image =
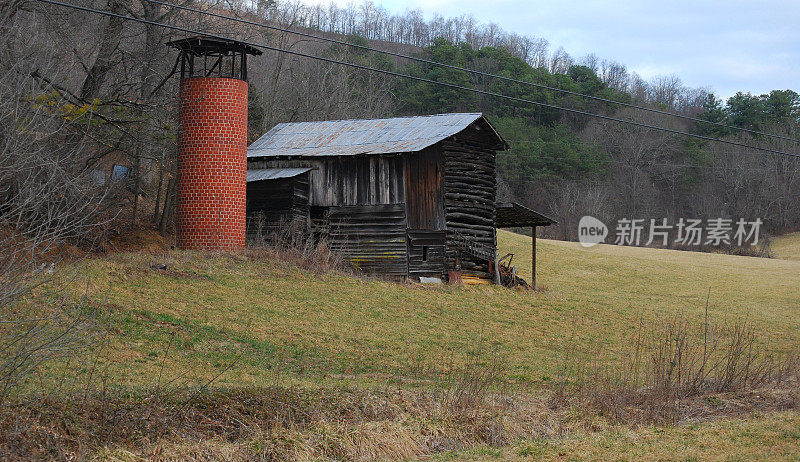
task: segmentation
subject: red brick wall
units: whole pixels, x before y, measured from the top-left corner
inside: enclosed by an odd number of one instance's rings
[[[245,244],[247,117],[248,84],[242,80],[225,78],[190,78],[182,81],[180,91],[180,122],[181,126],[179,143],[176,224],[178,247],[186,249],[233,251],[243,249]]]

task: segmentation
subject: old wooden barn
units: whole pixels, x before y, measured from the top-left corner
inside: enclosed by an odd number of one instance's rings
[[[338,252],[355,267],[367,273],[401,278],[442,277],[459,273],[469,278],[494,279],[497,258],[496,241],[497,216],[495,160],[497,151],[508,149],[507,143],[480,113],[461,113],[402,118],[288,123],[279,124],[251,145],[248,150],[247,201],[248,229],[252,232],[256,229],[291,225],[328,241],[332,250]]]

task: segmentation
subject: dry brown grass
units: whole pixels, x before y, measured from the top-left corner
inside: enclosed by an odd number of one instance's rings
[[[427,391],[381,390],[309,390],[275,387],[264,389],[223,390],[144,397],[117,393],[96,394],[27,401],[0,409],[0,457],[7,459],[79,459],[95,457],[110,459],[277,460],[404,460],[478,447],[507,447],[523,441],[559,441],[573,435],[604,434],[619,425],[601,414],[573,406],[554,407],[546,394],[489,394],[470,401],[470,407],[448,401],[446,394]],[[770,390],[720,394],[680,401],[690,421],[707,421],[726,417],[751,415],[753,411],[779,411],[797,408],[797,397],[787,390]]]
[[[238,459],[295,460],[324,459],[374,460],[411,458],[480,444],[503,445],[520,437],[525,428],[524,422],[539,419],[531,412],[545,413],[543,400],[536,405],[490,391],[496,377],[493,368],[454,372],[450,387],[413,392],[396,389],[367,390],[361,389],[324,389],[312,390],[278,386],[260,389],[155,391],[140,395],[98,390],[87,394],[29,399],[0,409],[0,457],[21,459],[42,458],[66,459],[87,457],[97,453],[122,451],[148,458],[182,458],[189,455],[176,452],[183,443],[196,448],[197,441],[218,440]],[[223,456],[210,448],[209,459]]]
[[[800,260],[800,232],[787,234],[773,238],[771,245],[772,252],[776,258],[790,260]]]
[[[719,401],[719,396],[724,395],[740,403],[729,405],[731,415],[741,414],[743,410],[772,410],[776,408],[794,408],[800,401],[797,390],[800,383],[800,357],[796,353],[772,352],[759,341],[760,334],[744,320],[716,326],[708,318],[697,326],[679,316],[653,327],[644,325],[643,320],[626,348],[621,350],[618,362],[610,367],[589,359],[592,355],[584,354],[566,358],[553,398],[559,406],[575,406],[594,411],[617,421],[638,424],[675,423],[707,414]]]
[[[97,261],[92,283],[113,293],[95,311],[115,318],[108,320],[109,356],[97,361],[107,384],[63,388],[64,393],[17,395],[12,405],[0,409],[0,458],[190,459],[359,460],[410,459],[487,448],[525,446],[521,453],[538,455],[538,441],[549,447],[602,445],[611,432],[656,431],[653,424],[715,420],[797,408],[796,364],[785,354],[795,343],[784,327],[794,325],[792,273],[784,271],[789,262],[702,254],[693,269],[692,288],[699,274],[722,274],[718,265],[740,267],[766,286],[749,288],[738,279],[722,281],[732,288],[719,303],[712,297],[711,312],[722,320],[718,328],[703,320],[703,305],[686,296],[688,308],[675,307],[676,291],[671,277],[687,266],[685,253],[603,248],[580,253],[548,243],[543,250],[571,255],[573,260],[551,257],[545,279],[555,281],[547,294],[480,288],[417,289],[321,272],[312,247],[271,245],[250,249],[250,255],[228,257],[169,252],[156,262],[151,255],[118,255]],[[742,310],[726,310],[747,289],[754,324],[736,323]],[[618,266],[630,265],[609,278],[630,271],[625,291],[609,282],[588,284]],[[654,272],[647,301],[639,299],[642,286],[629,282]],[[216,388],[200,385],[171,388],[167,383],[203,383],[214,378],[228,386]],[[519,379],[522,365],[544,378],[539,383]],[[665,323],[653,320],[682,309],[694,311]],[[126,382],[124,373],[142,364],[146,373]],[[630,258],[609,259],[610,252],[635,252]],[[188,365],[194,365],[204,373],[194,378]],[[294,348],[287,339],[301,339],[303,348]],[[167,270],[153,269],[152,263],[167,263]],[[592,297],[619,292],[618,299]],[[776,273],[758,273],[761,264]]]
[[[769,412],[799,409],[798,364],[786,357],[770,357],[752,340],[755,333],[739,324],[726,330],[713,328],[715,337],[697,343],[688,323],[667,322],[646,341],[644,332],[638,336],[621,368],[602,369],[589,362],[575,362],[554,389],[532,391],[506,384],[507,367],[497,351],[486,352],[481,344],[460,367],[453,367],[428,387],[410,390],[388,385],[376,388],[312,388],[277,385],[261,388],[171,387],[158,380],[152,388],[131,391],[109,388],[104,381],[78,394],[35,394],[0,408],[0,457],[7,459],[67,459],[97,458],[115,460],[155,459],[230,460],[405,460],[479,447],[490,448],[510,447],[525,441],[562,441],[571,435],[604,434],[614,428],[748,416],[755,411]]]
[[[267,228],[263,226],[263,220],[259,220],[255,231],[248,237],[247,256],[256,261],[280,261],[289,266],[293,266],[317,274],[332,273],[342,273],[347,270],[340,256],[330,251],[326,240],[311,235],[307,227],[297,221],[283,222],[276,227]]]

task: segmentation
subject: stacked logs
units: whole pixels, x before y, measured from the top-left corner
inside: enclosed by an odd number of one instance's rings
[[[456,233],[481,245],[494,249],[496,245],[495,216],[496,183],[495,162],[495,151],[477,136],[462,134],[444,141],[442,145],[445,159],[444,176],[443,180],[444,186],[445,209],[448,234],[448,259],[459,261],[463,272],[483,277],[492,277],[491,261],[471,255],[465,255],[457,250]]]

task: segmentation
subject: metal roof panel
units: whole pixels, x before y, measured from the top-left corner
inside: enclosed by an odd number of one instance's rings
[[[247,182],[288,178],[294,177],[312,170],[312,168],[271,168],[267,169],[253,169],[247,171]]]
[[[425,116],[362,120],[349,120],[285,123],[279,124],[248,147],[248,157],[301,157],[346,156],[369,154],[384,154],[419,151],[462,131],[479,119],[485,120],[481,113],[458,113]],[[505,141],[494,131],[500,145],[506,146]]]

